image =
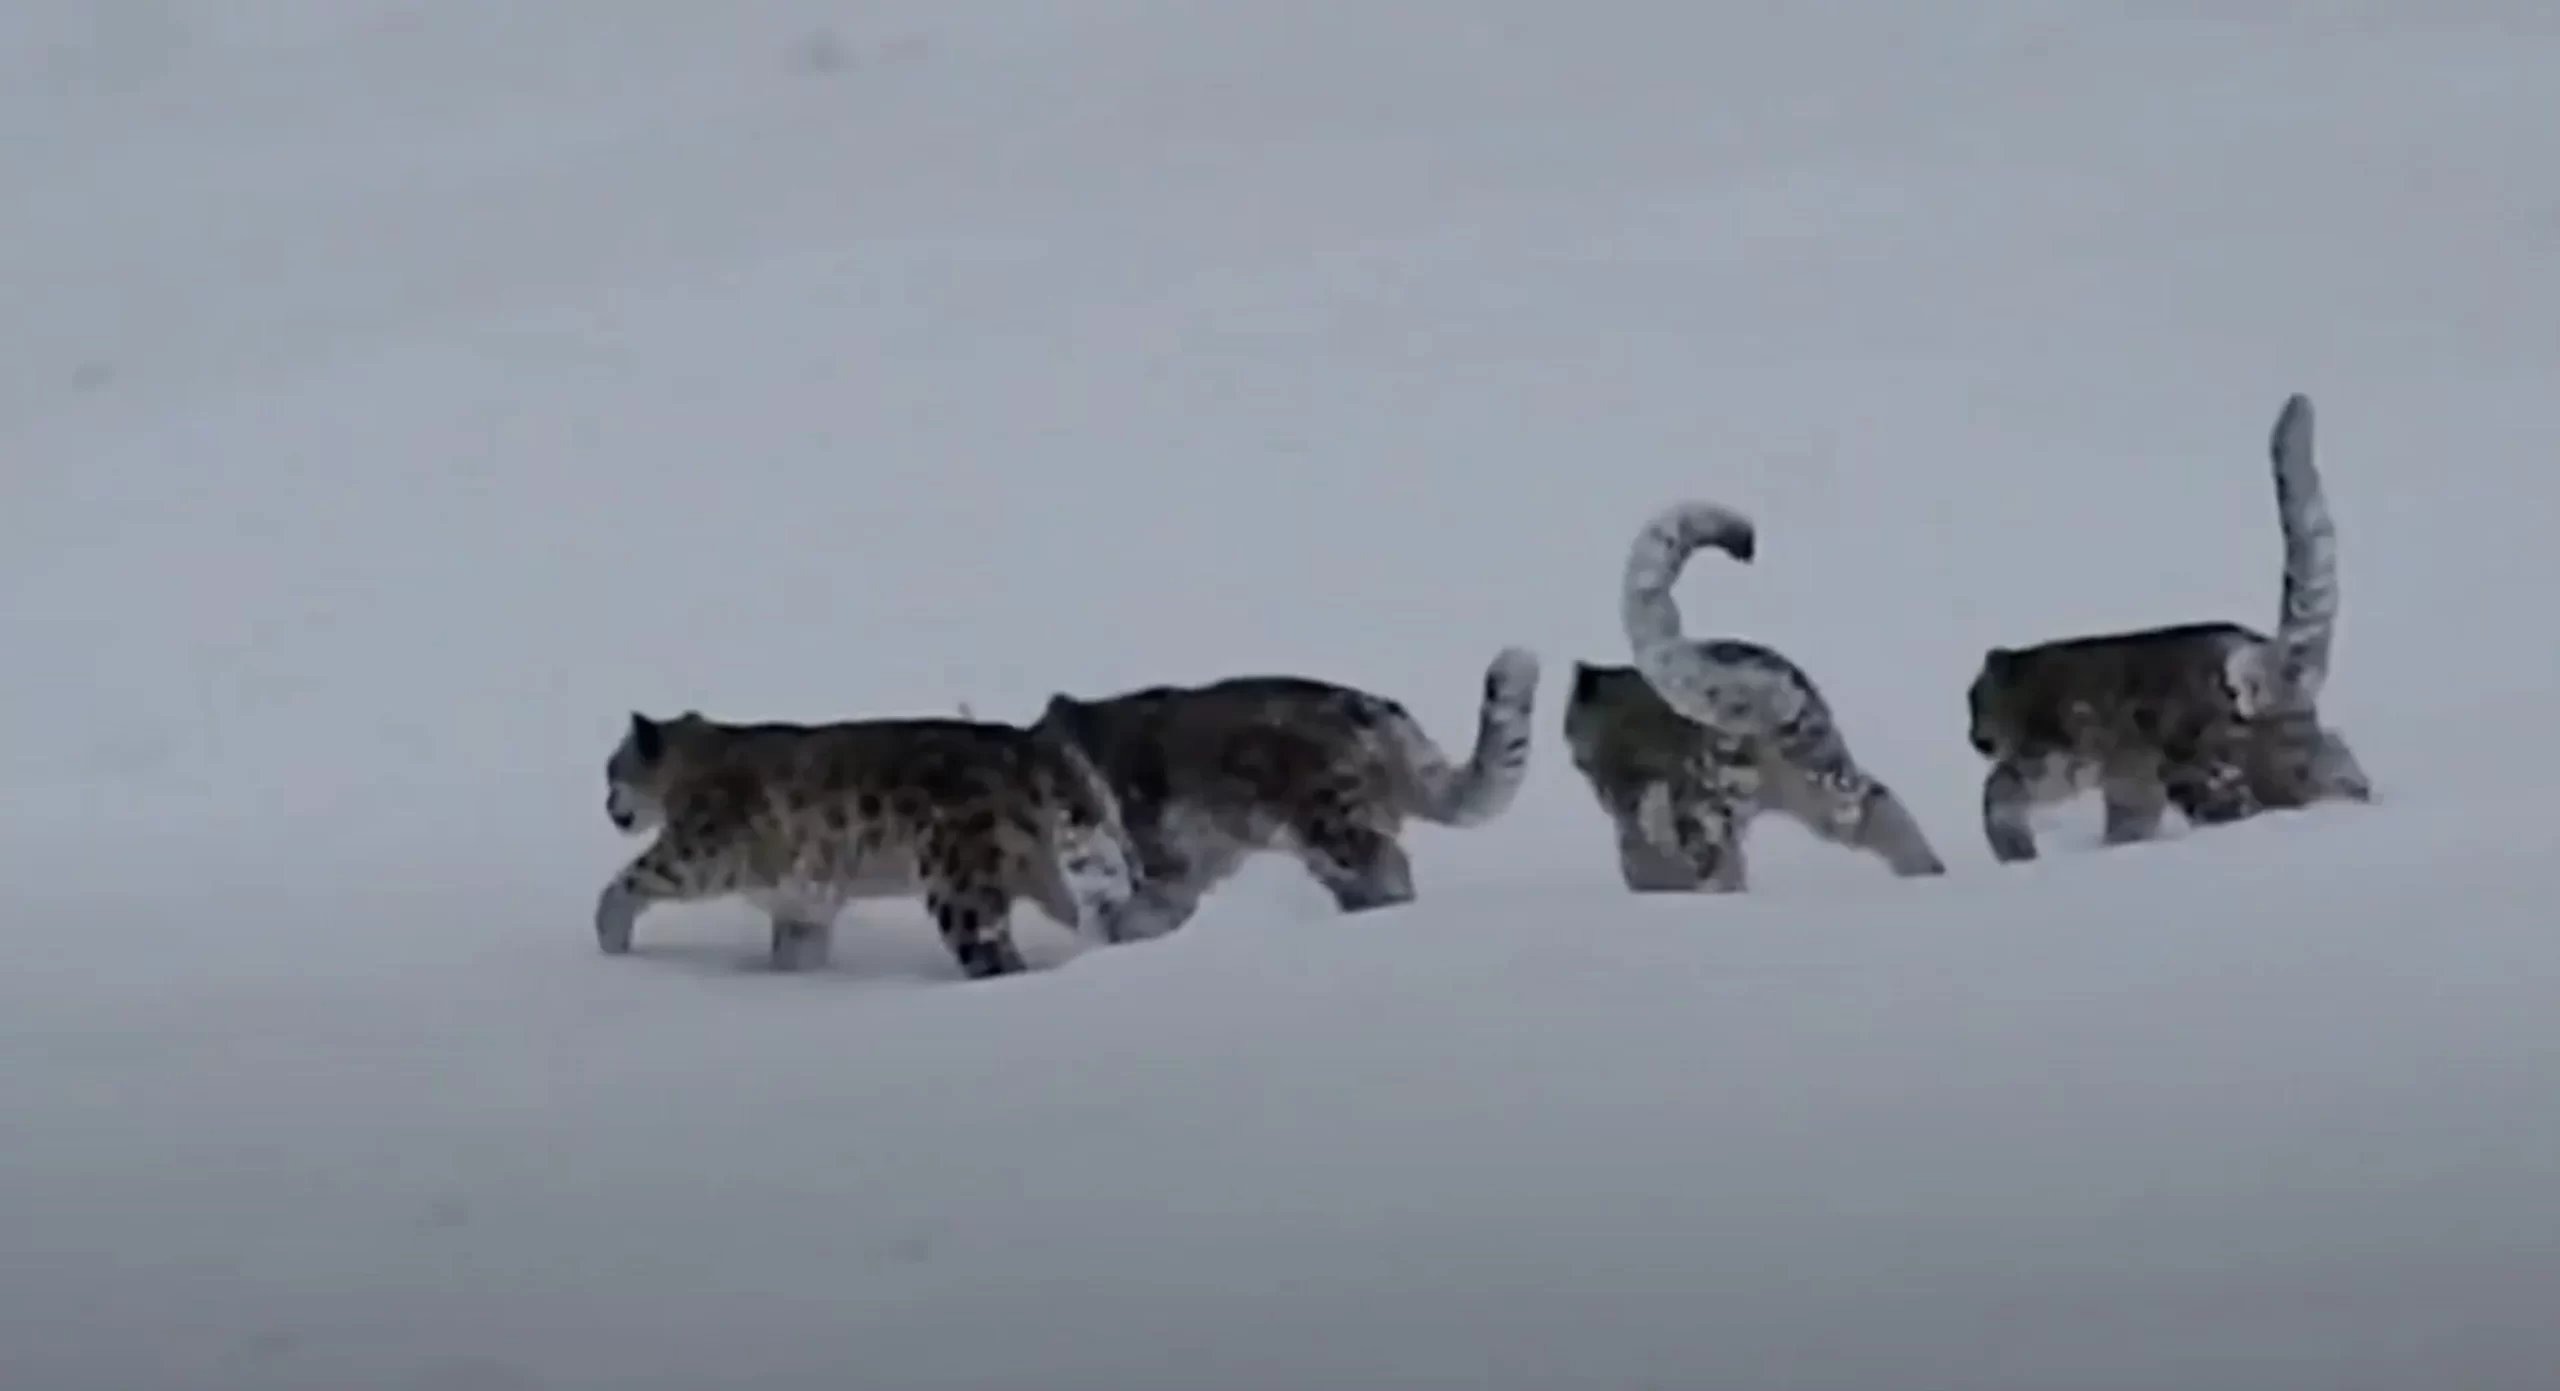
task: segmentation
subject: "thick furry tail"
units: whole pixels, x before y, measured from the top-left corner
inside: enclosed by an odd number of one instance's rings
[[[1716,716],[1707,693],[1712,682],[1705,658],[1685,637],[1681,614],[1671,594],[1689,558],[1701,548],[1714,548],[1745,564],[1756,556],[1756,528],[1745,515],[1716,504],[1692,501],[1668,505],[1646,522],[1629,549],[1622,586],[1622,621],[1639,673],[1676,712],[1692,720],[1712,723]]]
[[[1533,652],[1509,647],[1496,656],[1485,673],[1477,737],[1467,763],[1456,766],[1411,716],[1398,705],[1384,712],[1382,727],[1391,761],[1404,785],[1411,814],[1437,824],[1464,828],[1489,821],[1506,811],[1526,778],[1539,665]]]
[[[1622,587],[1622,623],[1634,651],[1684,640],[1682,618],[1671,593],[1691,556],[1701,548],[1713,547],[1746,564],[1752,561],[1757,550],[1754,524],[1740,513],[1715,504],[1695,501],[1671,504],[1654,515],[1639,532],[1628,552]]]
[[[2286,400],[2271,434],[2270,455],[2284,546],[2282,606],[2276,637],[2280,684],[2277,698],[2306,707],[2315,704],[2327,675],[2339,606],[2335,530],[2315,461],[2313,407],[2307,396],[2295,393]]]

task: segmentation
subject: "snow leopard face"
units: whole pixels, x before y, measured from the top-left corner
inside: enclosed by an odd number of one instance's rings
[[[647,833],[663,825],[666,819],[665,801],[667,725],[633,711],[627,731],[606,762],[606,815],[616,828],[629,836]]]

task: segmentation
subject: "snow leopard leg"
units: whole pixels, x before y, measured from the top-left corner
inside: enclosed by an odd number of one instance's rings
[[[1710,730],[1692,767],[1695,776],[1685,796],[1661,803],[1670,814],[1668,826],[1656,824],[1652,833],[1667,840],[1690,865],[1700,890],[1737,894],[1748,888],[1747,859],[1743,842],[1750,821],[1761,811],[1765,793],[1762,771],[1750,740]]]
[[[1696,859],[1683,848],[1681,829],[1684,819],[1677,795],[1667,782],[1649,781],[1604,804],[1613,821],[1622,882],[1634,893],[1688,892],[1697,890],[1704,881]]]
[[[1290,825],[1292,848],[1311,875],[1333,895],[1341,912],[1352,913],[1409,902],[1417,897],[1409,858],[1397,839],[1395,822],[1364,805],[1357,788],[1316,788]]]
[[[1306,831],[1299,840],[1300,859],[1334,897],[1341,912],[1354,913],[1412,902],[1416,896],[1409,856],[1393,837],[1373,827],[1339,823]]]
[[[2244,733],[2216,733],[2164,749],[2161,779],[2168,799],[2193,826],[2227,825],[2253,816],[2262,810],[2248,772]]]
[[[774,892],[750,893],[749,900],[768,915],[770,926],[769,965],[778,972],[795,972],[823,966],[831,951],[832,926],[842,906]]]
[[[927,891],[926,906],[949,953],[967,978],[981,979],[1021,972],[1027,967],[1010,932],[1007,896],[994,884],[965,886],[937,886]]]
[[[1010,930],[1010,911],[1014,896],[1005,874],[1005,848],[994,834],[947,822],[933,827],[920,839],[918,860],[924,882],[926,906],[947,949],[966,977],[980,979],[1022,972],[1027,967]]]
[[[594,908],[593,925],[599,949],[609,955],[627,954],[632,948],[634,928],[640,915],[653,905],[716,898],[738,890],[736,867],[729,856],[705,853],[672,826],[663,832],[657,842],[634,858],[601,889]]]
[[[1182,928],[1196,913],[1207,894],[1237,871],[1245,857],[1212,828],[1188,828],[1157,822],[1132,833],[1136,855],[1133,891],[1121,914],[1120,941],[1139,941],[1164,936]]]
[[[2156,836],[2169,802],[2156,757],[2123,756],[2110,760],[2101,773],[2100,787],[2104,808],[2104,844],[2117,846],[2150,840]]]
[[[1023,852],[1033,897],[1050,917],[1083,936],[1114,944],[1130,940],[1136,893],[1137,853],[1125,831],[1113,822],[1056,818],[1046,842],[1032,841]]]
[[[1807,698],[1794,717],[1777,725],[1770,742],[1780,760],[1808,794],[1789,809],[1811,830],[1828,841],[1873,853],[1898,877],[1943,875],[1947,869],[1897,792],[1858,765],[1834,719],[1820,699]]]
[[[1633,892],[1741,892],[1747,885],[1747,862],[1741,838],[1755,792],[1749,787],[1709,780],[1675,784],[1658,781],[1646,784],[1619,828],[1621,876]]]
[[[1129,940],[1133,905],[1142,865],[1140,838],[1131,828],[1120,797],[1082,749],[1072,741],[1035,726],[1032,739],[1048,757],[1047,779],[1034,777],[1029,793],[1011,808],[1006,832],[1015,838],[1029,894],[1051,918],[1083,936],[1114,944]]]
[[[777,916],[771,922],[770,963],[776,971],[794,972],[817,968],[825,964],[831,952],[831,924],[809,915]]]
[[[2035,777],[2033,771],[2015,757],[1996,760],[1986,773],[1982,791],[1982,822],[1987,842],[1996,860],[2004,864],[2036,860],[2039,856],[2032,826]]]
[[[2340,800],[2370,803],[2374,798],[2373,784],[2343,735],[2334,730],[2323,728],[2318,731],[2304,780],[2305,795],[2314,800]]]
[[[1120,941],[1138,941],[1167,935],[1185,925],[1196,913],[1210,885],[1200,878],[1183,875],[1143,880],[1133,895],[1125,912]]]
[[[2353,750],[2339,732],[2319,725],[2316,711],[2287,710],[2252,722],[2249,765],[2259,803],[2268,808],[2296,809],[2331,800],[2370,802],[2375,793]]]

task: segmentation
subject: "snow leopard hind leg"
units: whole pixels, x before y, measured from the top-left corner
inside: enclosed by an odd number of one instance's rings
[[[2197,738],[2172,741],[2163,748],[2161,778],[2167,798],[2194,827],[2227,825],[2254,817],[2264,810],[2250,776],[2245,732],[2218,730]]]
[[[1748,864],[1744,841],[1749,825],[1763,809],[1766,791],[1764,774],[1747,740],[1711,730],[1700,744],[1690,777],[1678,798],[1660,797],[1648,810],[1656,843],[1669,844],[1691,868],[1697,890],[1714,893],[1742,893],[1748,889]]]
[[[1229,767],[1254,787],[1255,818],[1278,833],[1270,843],[1292,855],[1346,915],[1410,903],[1417,897],[1413,866],[1399,839],[1406,815],[1394,786],[1373,776],[1372,762],[1354,742],[1341,740],[1330,731],[1265,726],[1238,732],[1227,744]]]
[[[1209,892],[1234,874],[1245,857],[1231,846],[1217,842],[1179,846],[1167,843],[1166,836],[1141,837],[1138,874],[1117,941],[1145,941],[1169,935],[1183,927],[1194,917]]]
[[[752,902],[768,915],[770,934],[768,965],[775,971],[789,973],[819,969],[827,964],[832,952],[833,926],[841,910],[842,904],[768,893],[749,895]]]
[[[1612,820],[1621,879],[1628,891],[1640,894],[1697,891],[1705,882],[1698,866],[1680,847],[1677,795],[1668,783],[1656,781],[1637,789],[1606,808]]]
[[[1718,764],[1713,774],[1649,780],[1619,788],[1603,804],[1613,820],[1622,883],[1633,893],[1741,892],[1747,883],[1747,865],[1740,836],[1757,793],[1758,770],[1745,763]]]
[[[1780,793],[1781,805],[1821,839],[1876,855],[1899,878],[1945,875],[1946,866],[1897,792],[1857,762],[1827,704],[1807,679],[1798,708],[1774,727],[1769,741],[1786,785]]]
[[[1396,833],[1400,829],[1391,813],[1346,789],[1319,787],[1292,816],[1288,841],[1303,866],[1332,896],[1340,913],[1351,914],[1410,903],[1417,897],[1412,864]]]
[[[2102,762],[2097,773],[2103,808],[2102,844],[2112,847],[2136,844],[2156,838],[2170,801],[2161,775],[2157,753],[2122,751]]]

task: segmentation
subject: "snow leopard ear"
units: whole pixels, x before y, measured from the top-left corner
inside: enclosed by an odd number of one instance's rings
[[[1039,726],[1075,741],[1091,743],[1092,721],[1086,704],[1060,691],[1051,695],[1045,704],[1037,722]]]
[[[635,754],[645,762],[654,762],[662,755],[664,747],[663,727],[640,712],[632,711],[630,717],[629,742]]]
[[[1588,699],[1596,693],[1601,676],[1600,670],[1586,662],[1578,660],[1574,663],[1574,672],[1571,686],[1572,698],[1576,700]]]
[[[2015,672],[2019,653],[2011,649],[1995,646],[1986,650],[1982,663],[1982,670],[1996,680],[2005,680]]]

